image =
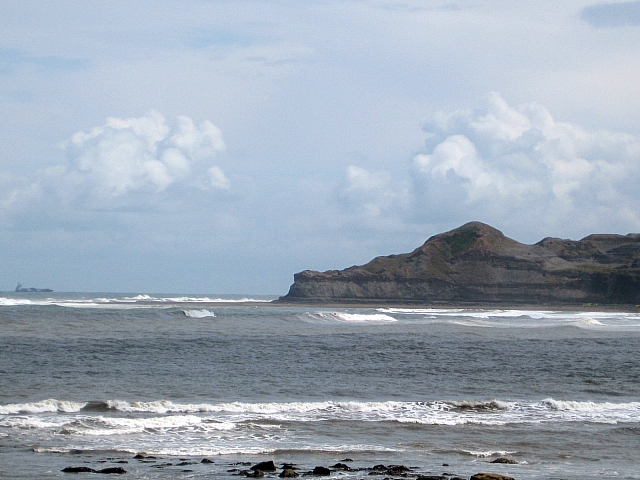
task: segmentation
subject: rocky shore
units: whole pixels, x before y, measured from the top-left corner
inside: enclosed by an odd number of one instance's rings
[[[472,306],[507,306],[530,305],[556,307],[608,307],[634,309],[640,304],[640,234],[617,235],[605,234],[590,235],[578,241],[548,237],[533,245],[526,245],[509,238],[491,226],[478,222],[471,222],[451,231],[434,236],[411,253],[379,257],[364,265],[322,272],[308,270],[295,274],[294,281],[287,295],[279,298],[278,303],[338,303],[350,305],[381,304],[404,304]]]
[[[110,457],[93,460],[84,460],[82,465],[68,466],[61,470],[64,474],[75,474],[90,473],[123,475],[125,474],[144,475],[142,471],[148,468],[162,470],[175,475],[194,473],[202,474],[207,473],[219,476],[259,478],[331,477],[339,472],[343,474],[347,473],[358,479],[372,479],[379,478],[383,480],[403,479],[426,480],[514,480],[514,478],[503,473],[489,472],[480,472],[469,477],[458,475],[449,471],[441,472],[443,468],[450,470],[449,464],[443,464],[437,472],[419,467],[391,464],[376,464],[372,466],[354,466],[352,459],[346,458],[332,465],[311,467],[284,462],[277,464],[273,461],[265,461],[253,464],[249,462],[233,462],[215,461],[208,458],[195,459],[189,458],[172,459],[151,455],[138,454],[128,458]],[[486,463],[512,465],[521,463],[510,458],[500,457]],[[105,464],[119,464],[116,466],[105,466]],[[128,469],[130,464],[134,468]]]

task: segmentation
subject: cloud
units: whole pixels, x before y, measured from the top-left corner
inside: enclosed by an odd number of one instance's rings
[[[173,128],[167,125],[163,116],[153,110],[145,116],[136,118],[107,118],[105,125],[93,128],[89,133],[77,132],[64,145],[71,162],[66,174],[81,178],[80,184],[90,185],[91,194],[100,197],[118,197],[134,191],[160,192],[177,183],[184,182],[191,183],[202,188],[228,188],[228,181],[220,168],[213,182],[197,176],[197,167],[215,157],[216,153],[225,149],[220,130],[208,121],[204,121],[197,127],[189,117],[179,116]]]
[[[601,3],[585,7],[580,11],[580,18],[592,26],[598,28],[628,26],[635,26],[640,25],[640,0],[635,1],[608,3]]]
[[[170,125],[159,112],[152,111],[143,116],[132,118],[107,117],[104,125],[94,127],[88,132],[77,132],[61,145],[68,159],[67,163],[39,170],[25,178],[12,178],[4,188],[4,195],[0,197],[0,208],[6,216],[33,215],[36,210],[39,217],[48,214],[52,219],[77,216],[78,212],[121,211],[142,211],[150,208],[161,209],[164,201],[174,204],[193,195],[188,192],[228,191],[232,185],[221,167],[211,164],[217,154],[225,149],[221,131],[208,120],[197,125],[190,117],[180,116]]]
[[[425,151],[413,157],[411,173],[413,184],[413,215],[418,219],[435,222],[449,220],[474,218],[491,220],[499,224],[523,224],[546,225],[545,231],[557,231],[570,226],[603,231],[606,227],[640,229],[640,190],[633,186],[640,184],[640,138],[633,135],[603,131],[590,132],[568,123],[557,122],[543,106],[532,103],[513,108],[497,93],[490,93],[480,109],[437,113],[425,123],[424,129],[428,134]]]
[[[406,199],[407,192],[392,181],[388,172],[371,172],[363,168],[351,165],[347,169],[344,181],[338,190],[338,200],[350,211],[369,217],[377,217],[395,213],[403,204]]]

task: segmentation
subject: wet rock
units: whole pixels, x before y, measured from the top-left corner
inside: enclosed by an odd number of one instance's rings
[[[183,461],[181,462],[176,464],[176,466],[186,466],[191,465],[196,463],[194,462]]]
[[[407,467],[403,465],[389,465],[387,468],[387,474],[394,475],[399,475],[408,472],[410,472],[410,468]]]
[[[313,471],[312,474],[318,476],[329,476],[331,475],[331,471],[329,468],[322,466],[316,466]]]
[[[443,476],[439,475],[421,475],[415,480],[449,480],[448,477]]]
[[[333,465],[329,468],[333,468],[339,470],[349,471],[350,469],[351,468],[347,465],[343,463],[337,463]]]
[[[140,454],[137,454],[132,458],[137,459],[156,459],[156,457],[151,455],[147,456],[144,455],[139,453]]]
[[[512,477],[496,473],[478,473],[472,476],[471,476],[470,480],[516,480]]]
[[[105,474],[123,474],[127,473],[126,470],[122,467],[110,467],[108,468],[102,469],[97,471],[96,473]]]
[[[88,467],[65,467],[62,471],[62,472],[67,473],[93,473],[97,472],[93,469]]]
[[[125,460],[120,460],[118,461],[114,461],[111,463],[124,464],[128,464],[129,462]]]
[[[505,464],[518,464],[519,462],[515,460],[505,457],[499,457],[490,462],[490,463]]]
[[[278,469],[277,468],[273,461],[264,461],[266,462],[261,462],[251,467],[251,470],[255,471],[259,470],[263,472],[274,472]]]
[[[387,469],[387,467],[386,466],[382,464],[379,464],[372,467],[373,472],[374,471],[386,471]]]
[[[247,473],[246,476],[252,478],[260,478],[264,476],[264,471],[257,469],[255,471],[254,469],[251,473]]]
[[[287,468],[282,471],[279,475],[280,478],[291,478],[298,477],[299,475],[296,471],[290,468]]]
[[[353,462],[353,460],[349,458],[344,458],[346,459],[341,460],[341,462]]]
[[[281,465],[283,470],[288,469],[290,469],[295,470],[296,468],[295,464],[285,463]]]
[[[200,463],[207,464],[211,464],[215,463],[215,462],[207,458],[203,458],[205,459],[202,459]]]

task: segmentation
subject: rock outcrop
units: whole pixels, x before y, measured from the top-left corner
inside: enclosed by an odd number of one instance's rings
[[[411,253],[379,257],[364,265],[322,272],[308,270],[295,274],[294,282],[286,296],[279,298],[281,302],[389,303],[529,305],[640,304],[640,234],[617,235],[613,234],[590,235],[578,241],[555,238],[546,238],[533,245],[522,244],[505,236],[497,229],[479,222],[471,222],[451,231],[433,236]]]

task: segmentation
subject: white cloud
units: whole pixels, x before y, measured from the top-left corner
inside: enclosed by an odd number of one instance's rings
[[[545,108],[537,104],[528,104],[513,109],[498,93],[491,93],[481,109],[438,113],[426,123],[424,128],[429,134],[426,151],[413,158],[414,204],[418,217],[425,219],[474,217],[494,220],[497,224],[531,222],[547,226],[572,225],[600,231],[609,227],[640,229],[640,189],[635,188],[640,182],[640,138],[627,134],[604,131],[590,132],[568,123],[556,122]]]
[[[230,185],[230,181],[225,175],[223,171],[220,167],[215,166],[208,169],[207,174],[208,172],[211,187],[215,188],[224,189],[229,189]]]
[[[84,182],[92,185],[93,195],[116,197],[137,190],[161,192],[174,183],[189,181],[198,164],[212,160],[216,154],[225,148],[220,130],[208,121],[204,121],[197,127],[189,117],[179,116],[173,128],[167,125],[164,118],[158,112],[152,111],[145,116],[137,118],[107,118],[105,125],[93,128],[89,133],[77,132],[65,146],[70,160],[69,174],[84,176]],[[212,182],[214,188],[229,188],[220,186]]]
[[[28,177],[18,178],[14,177],[4,182],[4,194],[0,194],[0,212],[6,217],[27,216],[38,210],[38,218],[48,214],[53,218],[73,217],[82,211],[126,210],[132,211],[156,208],[167,200],[178,202],[190,191],[229,190],[232,184],[220,166],[211,165],[217,154],[226,148],[220,130],[208,120],[196,125],[190,117],[180,116],[171,126],[159,112],[152,111],[145,115],[135,118],[107,118],[104,125],[94,127],[88,132],[77,132],[62,144],[68,159],[68,163],[39,170]]]

